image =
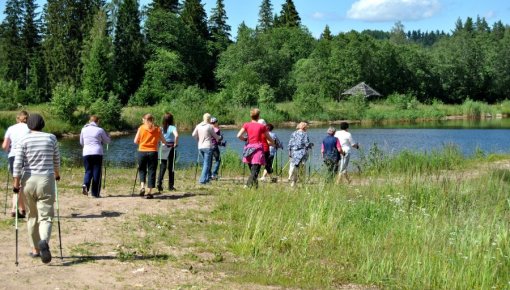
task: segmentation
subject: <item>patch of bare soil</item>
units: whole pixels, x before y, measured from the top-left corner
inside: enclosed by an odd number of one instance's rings
[[[211,253],[199,253],[199,257],[193,261],[179,258],[194,252],[193,246],[166,246],[158,252],[175,260],[161,262],[156,255],[135,255],[134,259],[123,260],[119,258],[121,246],[132,233],[124,233],[130,223],[139,223],[139,215],[168,215],[174,225],[190,223],[189,215],[198,211],[207,213],[213,209],[217,196],[210,194],[212,189],[221,187],[221,183],[208,187],[199,187],[190,182],[185,191],[165,192],[150,200],[131,195],[132,181],[127,177],[118,177],[112,188],[106,188],[102,193],[103,198],[95,199],[81,195],[81,176],[70,174],[59,183],[59,200],[63,259],[60,258],[58,227],[57,219],[54,220],[50,247],[53,258],[48,265],[43,264],[40,259],[28,257],[30,251],[25,220],[20,220],[18,232],[19,265],[15,266],[15,229],[13,221],[9,214],[10,194],[7,215],[0,215],[0,289],[177,289],[185,288],[200,289],[278,289],[259,285],[238,284],[229,279],[229,275],[208,261],[215,256]],[[205,236],[198,233],[188,233],[183,239],[202,240],[207,243]],[[6,192],[3,186],[2,200]],[[180,233],[187,230],[181,228]]]

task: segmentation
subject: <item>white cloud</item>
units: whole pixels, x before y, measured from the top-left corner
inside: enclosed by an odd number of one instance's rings
[[[323,20],[325,18],[325,14],[321,12],[315,12],[312,14],[312,18],[316,20]]]
[[[484,17],[487,19],[491,19],[495,17],[496,16],[496,12],[492,10],[487,12],[486,13]]]
[[[350,9],[347,13],[347,18],[351,19],[377,22],[388,21],[395,21],[400,20],[404,21],[409,20],[418,20],[432,17],[440,10],[441,6],[438,0],[358,0],[353,3]]]

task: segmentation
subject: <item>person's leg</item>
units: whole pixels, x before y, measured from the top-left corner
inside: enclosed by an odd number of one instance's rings
[[[16,217],[16,200],[17,198],[18,206],[18,217],[21,218],[25,218],[26,212],[26,207],[24,202],[23,201],[23,187],[21,187],[21,191],[17,194],[13,194],[12,197],[12,204],[11,215],[12,217]],[[12,175],[14,162],[14,157],[9,157],[8,162],[9,162],[7,170],[8,170],[12,177]]]
[[[151,194],[153,188],[155,188],[156,180],[156,174],[158,162],[158,157],[157,152],[148,152],[148,178],[147,183],[149,191],[149,194]]]
[[[218,147],[217,147],[213,149],[212,150],[212,158],[214,162],[214,164],[211,177],[215,177],[217,178],[220,165],[220,151]]]
[[[90,188],[92,177],[93,179],[93,169],[92,164],[91,155],[85,155],[87,156],[83,156],[84,168],[85,170],[83,182],[83,186],[84,184],[87,192],[88,192]]]
[[[46,176],[38,176],[37,197],[37,207],[39,228],[39,232],[40,240],[44,240],[49,243],[51,235],[52,224],[52,220],[54,216],[55,189],[55,181],[53,175]]]
[[[157,187],[159,191],[162,191],[163,189],[162,183],[163,183],[164,176],[166,172],[167,166],[167,160],[165,159],[161,159],[160,166],[157,183]]]
[[[141,184],[141,188],[145,188],[146,177],[147,173],[148,159],[147,153],[145,152],[138,152],[138,161],[139,169],[138,167],[139,173],[139,180]]]
[[[27,208],[27,228],[29,243],[31,247],[34,254],[39,253],[38,244],[40,238],[38,224],[37,195],[36,197],[37,187],[37,183],[34,176],[28,177],[23,177],[21,184],[24,189]]]
[[[100,187],[102,175],[102,160],[103,156],[101,155],[91,155],[91,160],[90,158],[92,165],[92,176],[93,174],[91,190],[93,198],[94,197],[99,197],[100,193]]]
[[[343,155],[340,161],[340,165],[339,174],[337,180],[338,183],[342,178],[343,177],[345,177],[348,183],[349,182],[350,184],[350,180],[347,173],[347,168],[349,163],[350,157],[350,153],[346,153],[348,154]]]
[[[291,186],[295,186],[298,177],[297,175],[299,168],[299,166],[292,163],[290,163],[289,166],[289,179],[291,182]]]
[[[253,186],[258,187],[258,175],[260,171],[261,167],[261,165],[259,164],[249,164],[250,171],[250,175],[249,177],[246,185],[249,187]]]
[[[169,190],[174,190],[174,186],[175,170],[174,166],[175,160],[174,161],[175,155],[175,149],[176,148],[172,147],[169,154],[168,158],[168,162],[169,180]]]
[[[203,157],[203,165],[202,172],[200,178],[200,183],[203,184],[209,182],[210,176],[209,176],[212,160],[212,154],[211,149],[200,149],[201,152]]]

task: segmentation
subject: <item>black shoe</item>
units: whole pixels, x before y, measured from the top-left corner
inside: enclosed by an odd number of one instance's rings
[[[46,264],[50,262],[52,258],[48,243],[47,244],[46,240],[40,240],[38,244],[38,245],[40,252],[41,261]]]
[[[172,191],[176,191],[176,188],[172,186],[168,188],[170,189],[168,190]]]
[[[139,194],[139,196],[143,197],[145,194],[145,188],[141,188],[143,189],[140,189]]]
[[[87,185],[86,187],[86,185],[82,185],[82,194],[86,196],[88,195]]]
[[[146,199],[153,199],[154,198],[152,194],[148,194],[146,197]]]
[[[162,192],[163,191],[163,187],[160,185],[158,185],[157,188],[159,192]]]
[[[19,212],[18,213],[18,218],[23,219],[26,217],[26,212],[27,211],[23,210]]]

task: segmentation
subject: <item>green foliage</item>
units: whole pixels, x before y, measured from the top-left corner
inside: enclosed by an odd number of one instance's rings
[[[258,92],[258,100],[259,106],[270,109],[274,109],[276,100],[274,91],[269,85],[265,84],[261,86],[260,85]]]
[[[89,37],[85,43],[82,54],[83,72],[82,80],[84,92],[86,91],[84,98],[88,100],[87,104],[97,99],[107,99],[109,93],[113,88],[112,61],[113,53],[111,41],[107,34],[107,15],[103,10],[99,10],[95,17],[93,26],[90,32]]]
[[[119,8],[117,21],[115,30],[113,67],[116,78],[116,89],[120,97],[121,103],[126,104],[131,96],[135,94],[136,91],[143,81],[144,69],[144,40],[141,31],[140,20],[140,13],[138,9],[138,1],[134,0],[126,0],[121,3]]]
[[[351,96],[350,96],[345,104],[347,116],[350,119],[356,120],[360,120],[364,119],[366,113],[369,108],[369,103],[366,97],[362,95],[353,95]]]
[[[411,156],[407,153],[395,157],[402,168],[396,175],[390,175],[386,172],[374,179],[365,178],[346,187],[309,185],[296,189],[277,187],[262,191],[245,190],[225,195],[214,214],[228,224],[226,236],[231,251],[243,258],[244,281],[254,283],[276,285],[286,288],[302,287],[318,289],[334,288],[338,285],[355,284],[364,287],[422,289],[506,288],[510,277],[506,268],[510,265],[506,254],[509,249],[505,217],[508,213],[507,193],[510,188],[508,170],[492,170],[479,172],[479,166],[470,168],[469,175],[459,171],[444,171],[452,168],[446,162],[444,167],[436,162],[451,155],[460,168],[470,161],[451,153],[436,152],[425,156]],[[413,160],[428,168],[421,171],[412,170]],[[384,160],[391,163],[393,157]]]
[[[506,100],[502,102],[500,106],[500,113],[508,115],[510,115],[510,100]]]
[[[482,102],[474,101],[473,102],[470,98],[466,99],[462,105],[463,114],[468,117],[471,118],[481,118],[484,114],[489,113],[487,104]]]
[[[401,94],[396,93],[389,95],[386,100],[387,104],[395,106],[396,109],[404,110],[411,109],[416,109],[419,103],[414,96],[413,96],[409,94]]]
[[[118,97],[111,92],[106,102],[104,99],[98,99],[91,105],[89,110],[91,115],[93,114],[99,116],[101,120],[101,126],[107,130],[119,129],[122,125],[121,120],[121,113],[122,105]]]
[[[79,86],[81,79],[81,51],[83,47],[83,42],[91,28],[93,21],[93,17],[99,8],[99,2],[92,0],[77,1],[71,0],[50,0],[47,4],[44,17],[45,23],[44,54],[50,86],[53,90],[58,83],[65,82],[75,86]]]
[[[0,110],[13,110],[17,108],[22,104],[18,104],[17,100],[21,99],[23,92],[19,88],[17,82],[13,81],[7,81],[0,79]]]
[[[79,93],[73,85],[69,85],[64,83],[61,83],[56,85],[52,92],[51,107],[52,112],[62,120],[69,122],[74,120],[74,116],[73,114],[76,110],[81,101],[81,97]]]

